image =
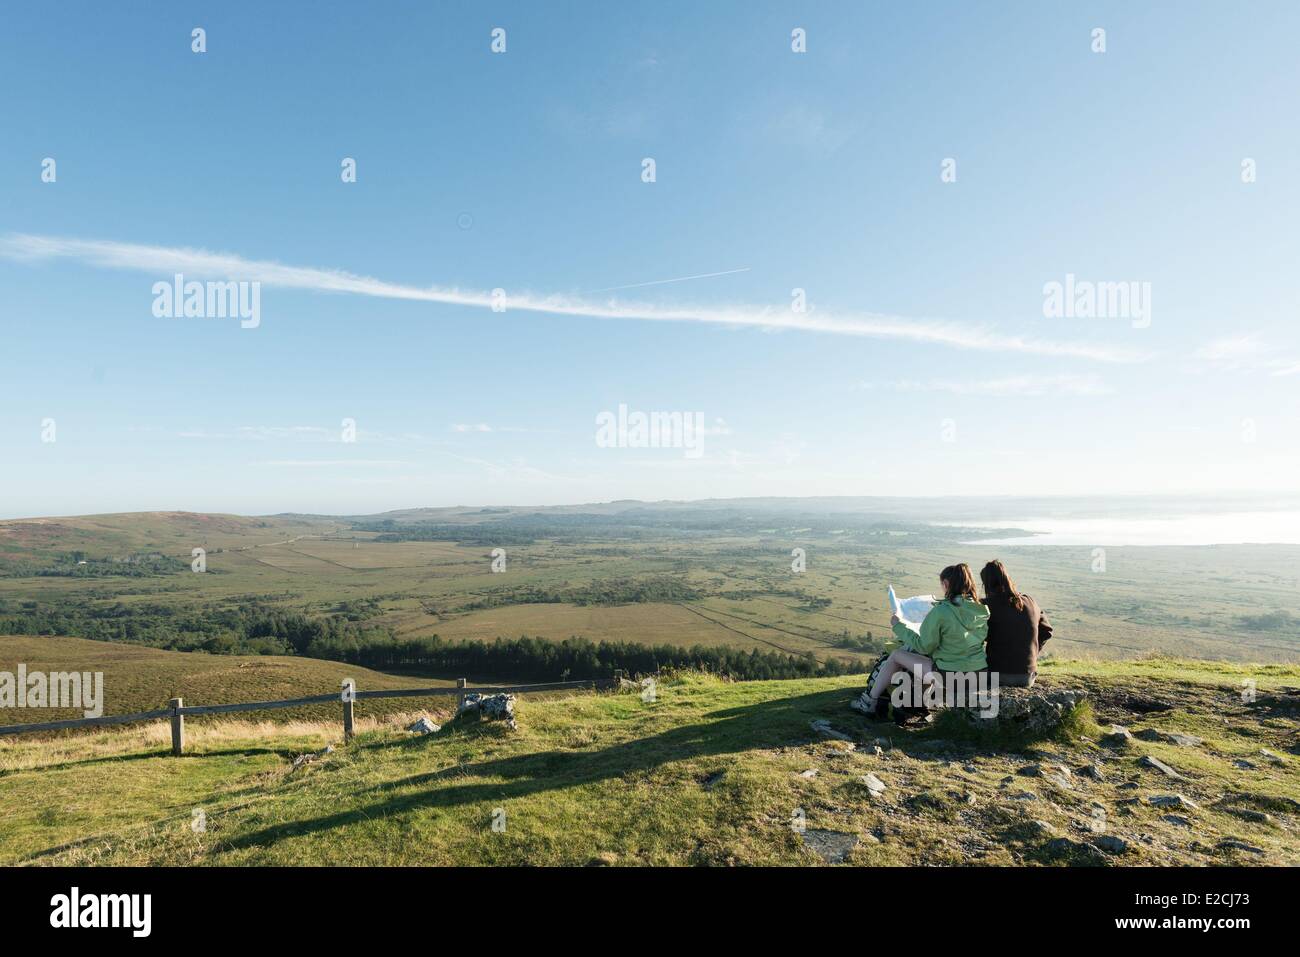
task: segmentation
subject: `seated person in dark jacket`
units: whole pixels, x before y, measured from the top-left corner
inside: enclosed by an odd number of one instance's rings
[[[998,673],[1000,686],[1031,687],[1037,675],[1037,661],[1040,648],[1052,636],[1052,628],[1033,598],[1018,591],[1000,560],[994,560],[985,565],[980,574],[985,594],[984,603],[990,611],[986,648],[989,671]]]

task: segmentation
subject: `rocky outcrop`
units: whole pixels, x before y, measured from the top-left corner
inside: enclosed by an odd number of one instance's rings
[[[516,697],[511,694],[497,694],[485,695],[477,693],[470,693],[465,695],[456,713],[458,718],[478,718],[486,720],[504,720],[512,730],[518,728],[514,712]]]

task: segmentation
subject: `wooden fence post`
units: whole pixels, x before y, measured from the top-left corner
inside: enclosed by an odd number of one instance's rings
[[[458,704],[457,711],[459,712],[465,701],[465,692],[461,690],[458,695]],[[463,689],[467,687],[467,679],[463,678],[457,678],[457,688],[459,689]]]
[[[350,679],[343,681],[344,689],[342,696],[343,712],[344,739],[347,743],[352,739],[354,730],[354,713],[353,709],[355,690],[355,685]]]
[[[172,710],[171,721],[172,754],[180,756],[183,752],[184,742],[184,717],[181,711],[183,704],[183,699],[178,697],[170,699],[170,705]]]

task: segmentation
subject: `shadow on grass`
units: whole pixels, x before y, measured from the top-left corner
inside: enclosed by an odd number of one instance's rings
[[[171,758],[170,747],[157,750],[133,752],[128,754],[102,756],[35,766],[0,770],[0,779],[24,773],[39,773],[104,764],[165,758]],[[302,749],[266,747],[251,747],[185,752],[177,760],[185,760],[218,757],[263,755],[276,755],[289,760],[302,753]]]
[[[425,808],[452,808],[484,802],[499,802],[520,799],[550,791],[582,787],[627,775],[648,772],[674,762],[783,746],[810,738],[809,720],[831,714],[842,716],[851,695],[849,689],[838,689],[707,713],[707,723],[693,724],[590,751],[547,751],[458,765],[396,780],[359,793],[369,794],[396,789],[417,789],[412,793],[390,797],[330,815],[272,826],[221,842],[220,851],[272,845],[280,840],[322,832],[364,821]],[[376,749],[410,747],[409,741],[395,741],[366,746]]]

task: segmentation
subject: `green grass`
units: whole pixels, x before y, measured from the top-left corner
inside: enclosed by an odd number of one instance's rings
[[[319,864],[665,864],[821,864],[791,822],[858,836],[849,864],[1057,864],[1035,819],[1083,843],[1095,802],[1105,809],[1107,830],[1131,846],[1123,856],[1091,855],[1072,862],[1175,865],[1300,863],[1294,829],[1300,821],[1300,778],[1296,773],[1297,697],[1284,689],[1300,683],[1300,668],[1160,660],[1133,663],[1057,662],[1044,680],[1051,685],[1088,687],[1096,721],[1184,731],[1206,739],[1195,749],[1139,741],[1123,753],[1103,747],[1085,720],[1066,737],[1010,747],[953,740],[938,732],[866,723],[846,705],[861,688],[861,677],[736,684],[691,674],[663,681],[652,704],[633,694],[588,694],[520,702],[517,732],[495,725],[450,725],[434,736],[412,737],[395,724],[374,724],[343,747],[334,724],[278,726],[215,725],[196,736],[192,753],[178,759],[165,755],[165,731],[106,732],[50,741],[20,741],[0,748],[7,812],[0,838],[0,862],[160,865]],[[1069,789],[1017,773],[1033,763],[1093,764],[1105,769],[1102,782],[1076,775]],[[1177,791],[1198,804],[1189,829],[1171,823],[1143,798]],[[1141,717],[1124,703],[1159,693],[1176,707]],[[1182,771],[1186,781],[1170,782],[1137,762],[1153,754]],[[335,740],[336,752],[292,771],[292,756]],[[808,724],[826,717],[856,743],[822,740]],[[885,795],[874,799],[860,781],[870,771],[887,784]],[[1261,848],[1262,857],[1217,847],[1231,837]],[[1242,675],[1256,679],[1256,702],[1240,701]],[[204,833],[190,830],[195,807],[208,815]],[[1258,755],[1261,748],[1283,756],[1277,764]],[[1233,767],[1239,757],[1253,760],[1253,771]],[[871,742],[890,739],[879,756]]]

